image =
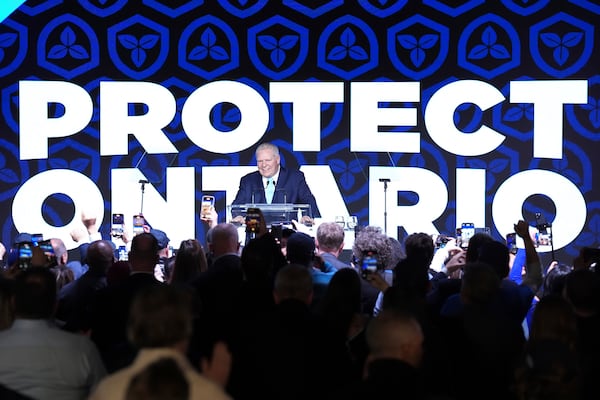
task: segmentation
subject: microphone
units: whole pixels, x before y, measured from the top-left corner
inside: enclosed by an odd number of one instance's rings
[[[275,189],[274,195],[273,199],[275,199],[275,195],[276,195],[279,193],[283,193],[283,204],[287,204],[287,192],[285,189],[281,188],[279,189]]]
[[[256,196],[258,195],[260,199],[260,197],[261,193],[264,193],[264,190],[261,185],[261,187],[253,186],[251,192],[251,202],[252,204],[256,204]]]
[[[388,178],[381,178],[380,177],[379,182],[389,182],[392,181]]]

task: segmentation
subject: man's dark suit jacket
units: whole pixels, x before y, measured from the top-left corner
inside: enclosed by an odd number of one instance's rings
[[[309,204],[311,208],[312,217],[321,217],[317,207],[315,199],[307,184],[303,172],[296,170],[289,170],[280,166],[279,176],[275,187],[275,191],[272,202],[274,204],[282,203],[301,204]],[[240,188],[232,204],[266,203],[265,191],[263,184],[262,177],[258,171],[255,171],[242,177],[240,181]]]

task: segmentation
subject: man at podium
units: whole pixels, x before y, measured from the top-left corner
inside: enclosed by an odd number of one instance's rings
[[[279,147],[271,143],[262,143],[257,148],[255,153],[257,162],[258,170],[246,175],[241,178],[238,192],[232,204],[262,203],[273,204],[309,204],[311,209],[312,217],[321,217],[314,197],[307,184],[303,172],[296,170],[288,170],[280,165]]]

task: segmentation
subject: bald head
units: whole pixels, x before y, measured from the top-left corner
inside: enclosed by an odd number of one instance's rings
[[[235,225],[228,223],[221,223],[211,229],[211,240],[209,245],[212,253],[215,257],[230,253],[237,253],[239,249],[239,238],[237,228]]]
[[[396,312],[392,310],[386,310],[370,321],[366,333],[366,338],[369,349],[369,361],[386,358],[396,359],[401,360],[415,367],[419,366],[421,362],[422,356],[423,333],[419,324],[414,318],[406,314]]]
[[[99,240],[91,243],[88,248],[86,257],[87,263],[90,269],[95,271],[106,272],[109,266],[113,264],[114,258],[113,248],[110,242],[106,240]]]
[[[159,258],[158,254],[159,246],[155,237],[149,233],[142,233],[135,236],[132,241],[131,250],[129,254],[129,260],[131,265],[132,271],[138,271],[153,272]]]

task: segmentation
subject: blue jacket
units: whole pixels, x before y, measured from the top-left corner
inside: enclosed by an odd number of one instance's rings
[[[280,203],[295,204],[309,204],[311,208],[312,217],[321,217],[317,207],[315,199],[307,184],[303,172],[296,170],[289,170],[280,166],[279,176],[275,187],[275,191],[272,202],[274,204]],[[256,171],[242,177],[240,181],[240,186],[237,194],[232,204],[266,203],[265,191],[263,184],[262,177],[258,171]]]

